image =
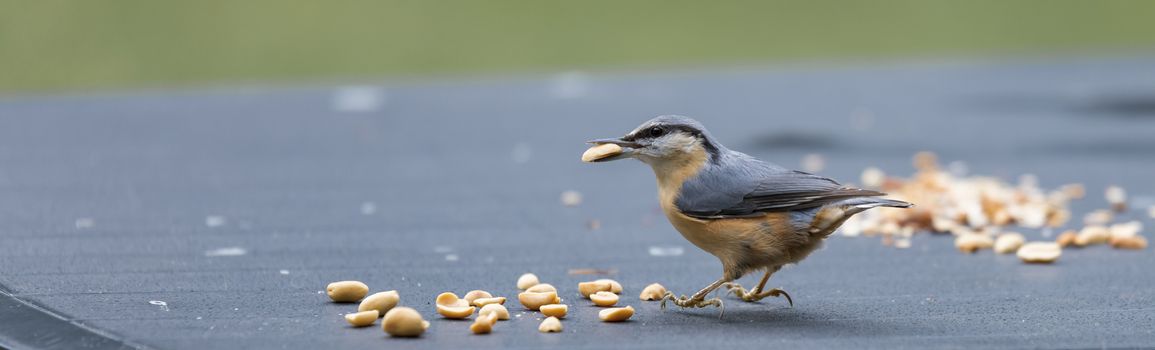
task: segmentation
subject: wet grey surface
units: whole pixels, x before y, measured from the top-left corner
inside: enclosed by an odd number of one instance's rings
[[[1044,188],[1081,181],[1091,195],[1074,204],[1076,215],[1107,206],[1100,193],[1108,183],[1126,186],[1137,209],[1122,216],[1155,225],[1142,211],[1155,200],[1155,58],[980,61],[877,65],[865,67],[809,66],[621,74],[572,73],[512,79],[389,83],[371,87],[237,89],[82,96],[0,98],[0,285],[17,300],[41,306],[133,345],[160,348],[517,348],[560,347],[719,348],[724,346],[841,348],[1078,347],[1155,347],[1155,254],[1150,251],[1118,251],[1103,247],[1067,251],[1054,266],[1023,265],[1012,256],[956,254],[948,237],[919,235],[908,250],[883,247],[878,239],[837,237],[800,265],[784,269],[769,283],[792,292],[795,308],[776,298],[749,305],[728,297],[724,319],[714,310],[665,310],[635,298],[644,285],[658,281],[677,292],[690,293],[720,276],[719,263],[683,240],[660,216],[651,171],[640,163],[581,164],[584,139],[620,135],[653,115],[675,113],[698,117],[727,146],[794,168],[808,152],[824,155],[828,167],[820,173],[852,183],[864,167],[876,165],[892,173],[909,174],[912,153],[932,149],[945,161],[964,160],[972,172],[1013,180],[1022,173],[1037,173]],[[515,317],[485,337],[468,335],[468,322],[437,318],[431,303],[438,292],[480,289],[515,298],[514,280],[528,270],[560,288],[571,309],[562,334],[538,334],[538,316],[509,303]],[[330,303],[320,292],[329,281],[359,279],[375,290],[395,289],[433,324],[421,339],[390,339],[377,327],[351,329],[340,316],[356,305]],[[597,323],[595,310],[576,296],[576,283],[599,277],[566,273],[573,268],[612,269],[626,288],[622,301],[639,309],[631,323]],[[578,207],[561,206],[558,195],[565,190],[581,191],[585,201]],[[683,255],[652,256],[649,248],[683,247]],[[1042,239],[1040,230],[1023,230],[1030,238]]]

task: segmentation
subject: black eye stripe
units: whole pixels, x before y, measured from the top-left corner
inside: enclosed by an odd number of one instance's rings
[[[641,130],[632,134],[626,136],[622,140],[631,141],[635,141],[639,139],[644,139],[660,137],[673,131],[679,131],[698,138],[702,138],[702,134],[698,129],[685,125],[654,125]],[[658,135],[651,134],[654,129],[662,130]]]
[[[648,133],[650,137],[659,137],[665,134],[665,130],[660,126],[654,126],[648,129]]]

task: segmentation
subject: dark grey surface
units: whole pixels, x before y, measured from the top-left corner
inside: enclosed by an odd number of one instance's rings
[[[68,318],[24,300],[20,300],[0,289],[0,325],[4,326],[0,334],[0,349],[15,348],[72,349],[130,349],[144,345],[125,343],[121,337],[73,322]]]
[[[725,318],[718,320],[716,310],[659,310],[656,304],[635,300],[642,286],[655,281],[688,294],[720,276],[719,263],[687,243],[660,217],[651,171],[639,163],[582,164],[578,160],[587,139],[620,135],[653,115],[676,113],[698,117],[728,147],[794,168],[805,153],[824,154],[828,167],[820,173],[852,183],[867,165],[906,175],[913,152],[933,149],[945,161],[964,160],[972,171],[1012,180],[1021,173],[1036,173],[1045,187],[1082,181],[1091,195],[1075,204],[1076,216],[1106,205],[1100,193],[1108,183],[1126,186],[1136,207],[1155,203],[1155,58],[920,63],[854,68],[814,66],[671,73],[564,75],[503,80],[385,84],[381,108],[358,113],[333,110],[334,88],[262,89],[51,97],[10,97],[0,100],[0,284],[21,300],[43,305],[80,323],[156,348],[495,347],[853,347],[879,348],[970,347],[1155,347],[1155,256],[1152,251],[1068,250],[1056,266],[1021,265],[1013,256],[958,255],[948,237],[918,236],[906,251],[883,247],[877,239],[836,237],[804,263],[783,270],[770,282],[794,295],[794,309],[778,298],[751,305],[728,298]],[[487,336],[468,336],[468,322],[439,319],[431,306],[437,292],[482,289],[515,298],[514,279],[530,270],[558,287],[572,308],[563,334],[537,334],[538,316],[509,303],[516,317]],[[340,315],[356,306],[329,303],[321,291],[330,280],[364,280],[374,290],[398,289],[404,305],[415,307],[434,325],[422,339],[389,339],[378,328],[350,329]],[[576,297],[576,283],[597,277],[567,275],[570,268],[617,269],[613,277],[626,285],[623,302],[639,309],[631,323],[596,323],[596,310]],[[585,194],[581,207],[562,207],[557,196],[570,188]],[[650,256],[654,247],[684,247],[681,256]],[[244,256],[206,256],[207,250],[242,247]],[[224,225],[206,227],[207,216],[223,216]],[[1155,224],[1137,209],[1123,216]],[[360,213],[364,201],[377,205],[372,215]],[[1031,238],[1042,238],[1038,230],[1021,230]],[[601,230],[586,228],[596,218]],[[166,301],[168,311],[149,301]]]

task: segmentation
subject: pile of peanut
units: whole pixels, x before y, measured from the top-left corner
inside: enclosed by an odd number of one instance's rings
[[[330,283],[326,288],[327,294],[333,302],[344,303],[360,302],[357,312],[343,315],[352,327],[365,327],[374,324],[378,318],[383,317],[382,328],[389,335],[395,337],[420,337],[430,326],[430,322],[424,320],[421,314],[413,308],[399,306],[400,294],[394,290],[369,294],[369,286],[359,281],[342,281]],[[466,319],[477,313],[475,320],[468,328],[472,334],[490,334],[499,320],[510,320],[510,312],[504,305],[507,299],[482,290],[473,290],[460,297],[450,291],[442,293],[435,297],[436,312],[445,319]],[[516,283],[519,292],[517,299],[526,310],[540,312],[544,318],[537,328],[542,333],[561,333],[563,328],[561,321],[569,312],[569,306],[562,303],[556,287],[547,283],[541,283],[536,275],[528,272],[519,277]],[[600,279],[595,281],[578,283],[579,296],[590,300],[593,305],[605,308],[598,312],[599,319],[605,322],[624,322],[635,314],[633,306],[615,307],[623,290],[622,284],[610,279]],[[642,301],[660,301],[666,290],[659,284],[655,283],[646,287],[639,296]]]
[[[967,176],[958,169],[946,170],[940,167],[935,154],[922,152],[914,156],[915,174],[908,178],[888,176],[877,168],[868,168],[861,174],[862,187],[887,192],[889,197],[915,203],[914,208],[873,210],[853,217],[843,225],[841,232],[848,236],[882,236],[884,244],[902,248],[909,248],[911,236],[917,232],[949,233],[954,236],[956,249],[966,253],[987,249],[1003,254],[1015,253],[1023,261],[1029,263],[1052,263],[1061,255],[1062,249],[1107,244],[1117,249],[1144,249],[1147,245],[1140,221],[1116,222],[1115,215],[1129,212],[1126,191],[1119,186],[1110,186],[1103,192],[1110,209],[1095,210],[1084,217],[1081,226],[1071,224],[1073,214],[1068,207],[1068,202],[1085,197],[1084,185],[1071,183],[1049,191],[1039,188],[1037,177],[1024,174],[1015,185],[993,177]],[[1029,242],[1025,235],[1013,231],[1015,226],[1019,230],[1039,231],[1046,241]],[[1048,238],[1053,230],[1064,230],[1056,238]]]

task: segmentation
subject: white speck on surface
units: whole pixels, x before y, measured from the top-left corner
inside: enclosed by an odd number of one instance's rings
[[[549,88],[549,93],[551,97],[558,99],[574,99],[586,97],[590,89],[590,79],[588,74],[580,71],[570,71],[555,75],[551,80]]]
[[[149,304],[158,306],[164,311],[170,311],[168,304],[164,301],[156,300],[152,300],[148,302],[150,303]]]
[[[807,172],[814,173],[821,172],[825,167],[825,160],[823,156],[819,154],[807,154],[802,158],[801,165],[803,170]]]
[[[900,249],[904,249],[912,247],[911,246],[911,239],[909,238],[900,238],[895,240],[895,247]]]
[[[1113,185],[1112,186],[1108,186],[1105,192],[1105,198],[1109,204],[1122,204],[1127,202],[1127,196],[1126,192],[1122,187]]]
[[[860,181],[862,185],[868,188],[880,188],[885,180],[885,173],[881,169],[874,167],[865,168],[860,176]]]
[[[560,200],[563,205],[571,207],[577,206],[582,203],[582,195],[580,192],[572,190],[568,190],[561,193]]]
[[[663,256],[680,256],[684,254],[684,248],[680,246],[650,246],[648,250],[649,255],[662,257]]]
[[[95,226],[95,220],[92,218],[79,218],[75,220],[75,229],[87,229],[91,228]]]
[[[210,250],[205,252],[205,256],[209,257],[232,256],[242,256],[247,254],[247,250],[243,248],[239,247],[226,247]]]
[[[449,253],[454,251],[453,247],[449,246],[436,246],[433,248],[433,252],[442,254]]]
[[[459,259],[459,256],[455,254],[449,254],[445,255],[445,261],[451,261],[451,262],[460,260]]]
[[[283,269],[278,272],[282,275],[289,275],[291,271]]]
[[[375,214],[377,210],[377,205],[373,202],[363,202],[360,207],[360,213],[363,215],[371,215]]]
[[[378,111],[383,107],[386,101],[386,94],[383,88],[372,86],[347,86],[336,89],[332,96],[332,109],[338,112],[351,113],[361,113]]]
[[[587,228],[590,230],[600,230],[602,226],[602,224],[600,220],[594,219],[592,219],[587,222]]]
[[[208,227],[219,227],[225,225],[227,221],[225,217],[221,216],[214,215],[205,217],[205,225]]]
[[[197,315],[196,320],[200,320],[204,318],[200,316],[199,316],[198,317]]]
[[[234,311],[239,311],[239,308],[234,308]]]
[[[532,150],[531,146],[527,143],[522,142],[514,145],[514,146],[511,152],[511,157],[513,162],[518,164],[522,164],[526,163],[530,161],[532,157]]]

